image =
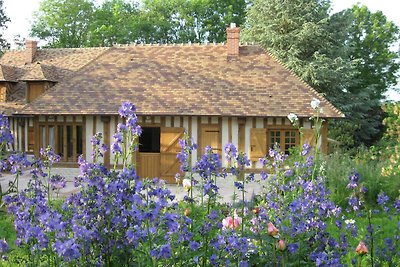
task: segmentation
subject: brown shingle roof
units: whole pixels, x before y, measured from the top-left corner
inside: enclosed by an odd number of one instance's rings
[[[21,78],[18,79],[21,81],[49,81],[56,82],[60,80],[57,74],[58,72],[55,66],[48,65],[42,64],[38,62],[32,66]]]
[[[282,117],[292,112],[301,117],[309,117],[314,113],[309,104],[313,98],[321,99],[322,117],[343,117],[342,113],[332,106],[328,101],[307,85],[259,46],[240,46],[240,57],[227,59],[225,45],[186,45],[113,47],[65,81],[60,83],[27,106],[21,113],[26,114],[116,114],[121,102],[130,101],[137,106],[138,114],[241,116]]]
[[[0,59],[0,81],[43,81],[56,81],[61,82],[65,80],[74,73],[105,52],[109,48],[70,48],[66,49],[38,49],[35,55],[34,60],[31,64],[26,64],[25,50],[13,50],[7,51]],[[19,82],[13,86],[8,97],[10,103],[3,103],[0,107],[0,112],[8,113],[17,111],[23,107],[25,102],[25,98],[26,82]],[[12,69],[13,73],[10,75]]]
[[[21,70],[15,67],[11,66],[4,65],[0,64],[0,81],[15,82],[19,81],[18,80],[18,78],[21,72]]]

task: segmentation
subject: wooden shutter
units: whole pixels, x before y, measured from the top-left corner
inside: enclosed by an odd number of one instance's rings
[[[260,157],[261,158],[265,156],[267,152],[267,133],[266,129],[255,128],[251,128],[250,131],[250,160],[253,161],[258,161]]]
[[[311,145],[313,147],[315,146],[315,142],[316,143],[313,129],[303,129],[303,130],[302,145],[305,143],[307,143]]]
[[[169,183],[175,183],[175,177],[176,173],[180,172],[180,163],[177,158],[177,154],[181,149],[179,145],[179,139],[183,138],[184,128],[161,127],[160,138],[160,146],[161,168],[161,178],[166,180],[168,184]]]
[[[206,146],[210,146],[213,150],[214,153],[219,153],[220,155],[222,151],[221,140],[221,133],[220,126],[218,125],[202,125],[201,128],[201,147],[199,150],[200,153],[204,153],[204,149]]]

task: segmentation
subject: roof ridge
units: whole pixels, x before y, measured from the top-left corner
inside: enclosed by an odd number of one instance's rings
[[[147,47],[175,47],[180,46],[178,47],[187,46],[221,46],[226,44],[222,42],[223,43],[140,43],[120,44],[115,44],[111,47],[136,47],[140,46]]]
[[[329,106],[339,114],[343,117],[345,117],[344,113],[337,108],[329,101],[326,98],[323,94],[318,92],[318,91],[307,83],[302,79],[301,79],[299,75],[298,75],[290,68],[276,56],[269,51],[262,47],[267,54],[268,55],[272,58],[280,65],[285,69],[291,73],[294,77],[301,81],[306,87],[306,88],[310,90],[312,94],[317,96],[321,98],[323,102]]]

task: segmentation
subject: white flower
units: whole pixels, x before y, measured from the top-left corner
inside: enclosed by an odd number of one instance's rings
[[[348,220],[345,220],[346,225],[353,224],[351,225],[355,224],[355,220],[351,219],[346,219]]]
[[[182,184],[183,187],[188,191],[191,189],[192,185],[191,186],[191,181],[188,179],[183,179]]]
[[[316,110],[318,107],[319,109],[320,104],[320,100],[319,100],[315,98],[314,97],[310,104],[313,109]]]
[[[287,116],[287,117],[292,124],[296,123],[299,119],[298,119],[297,115],[293,113],[289,113]]]

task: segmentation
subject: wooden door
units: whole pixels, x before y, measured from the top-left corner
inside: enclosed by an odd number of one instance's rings
[[[199,153],[203,154],[204,153],[204,149],[206,146],[210,146],[213,150],[214,153],[222,154],[221,137],[221,133],[220,126],[218,125],[213,125],[209,124],[211,125],[202,125],[201,128],[201,139],[200,143],[201,147],[199,149]]]
[[[255,128],[251,128],[250,131],[250,160],[253,161],[257,161],[261,158],[265,156],[267,152],[267,133],[266,129]]]
[[[180,163],[177,157],[177,154],[181,149],[179,145],[179,139],[183,138],[184,128],[166,127],[161,127],[160,138],[160,153],[161,167],[160,165],[161,178],[166,180],[168,184],[169,183],[175,183],[175,175],[180,172]]]

